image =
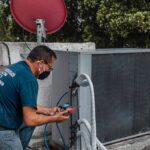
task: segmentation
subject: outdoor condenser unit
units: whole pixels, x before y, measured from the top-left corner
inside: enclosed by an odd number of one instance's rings
[[[95,94],[95,99],[97,135],[98,138],[101,142],[106,143],[111,141],[116,140],[140,133],[146,132],[150,130],[150,49],[98,49],[98,50],[89,52],[85,52],[80,51],[76,52],[58,52],[58,55],[62,56],[63,60],[57,63],[59,67],[64,69],[63,62],[65,59],[65,66],[67,66],[65,70],[66,78],[64,75],[63,84],[65,81],[66,87],[70,85],[73,78],[75,74],[87,73],[91,78],[93,82],[94,86]],[[73,124],[78,118],[85,118],[91,123],[91,109],[90,94],[88,88],[79,88],[78,97],[78,107],[75,99],[73,103],[79,110],[79,114],[74,115],[72,120]],[[70,135],[70,130],[68,125],[67,129],[65,124],[61,125],[62,132],[64,136],[68,133],[66,141]],[[53,83],[56,83],[62,82],[60,78],[54,76],[61,73],[61,69],[54,71]],[[57,89],[57,84],[54,87],[54,91]],[[55,99],[57,93],[54,93],[54,97]],[[59,89],[61,86],[59,83]]]
[[[150,55],[149,50],[137,49],[121,49],[117,50],[109,50],[105,52],[107,53],[100,52],[96,54],[92,54],[92,78],[95,89],[96,109],[97,131],[97,135],[100,141],[106,142],[129,136],[148,131],[150,130]]]

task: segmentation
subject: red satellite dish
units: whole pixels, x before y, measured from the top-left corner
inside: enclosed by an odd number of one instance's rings
[[[44,25],[46,29],[46,33],[49,34],[53,33],[59,30],[64,24],[66,20],[67,13],[65,5],[64,0],[11,0],[10,3],[10,7],[12,15],[17,23],[23,28],[28,31],[34,33],[36,33],[36,19],[42,19],[45,21]]]

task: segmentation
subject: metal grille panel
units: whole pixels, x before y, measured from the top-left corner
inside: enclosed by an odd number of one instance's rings
[[[124,54],[104,54],[92,55],[92,79],[94,86],[95,91],[96,109],[97,133],[98,138],[103,142],[105,142],[121,138],[142,132],[148,131],[150,128],[150,68],[150,53],[126,53]]]

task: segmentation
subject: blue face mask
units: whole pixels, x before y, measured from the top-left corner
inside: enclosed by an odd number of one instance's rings
[[[49,76],[51,71],[45,71],[39,75],[38,78],[38,79],[43,80]]]

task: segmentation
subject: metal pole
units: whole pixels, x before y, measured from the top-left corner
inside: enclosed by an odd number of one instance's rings
[[[44,26],[45,21],[42,19],[36,19],[37,31],[37,44],[40,45],[41,45],[43,37],[45,40],[46,38],[46,28]]]

